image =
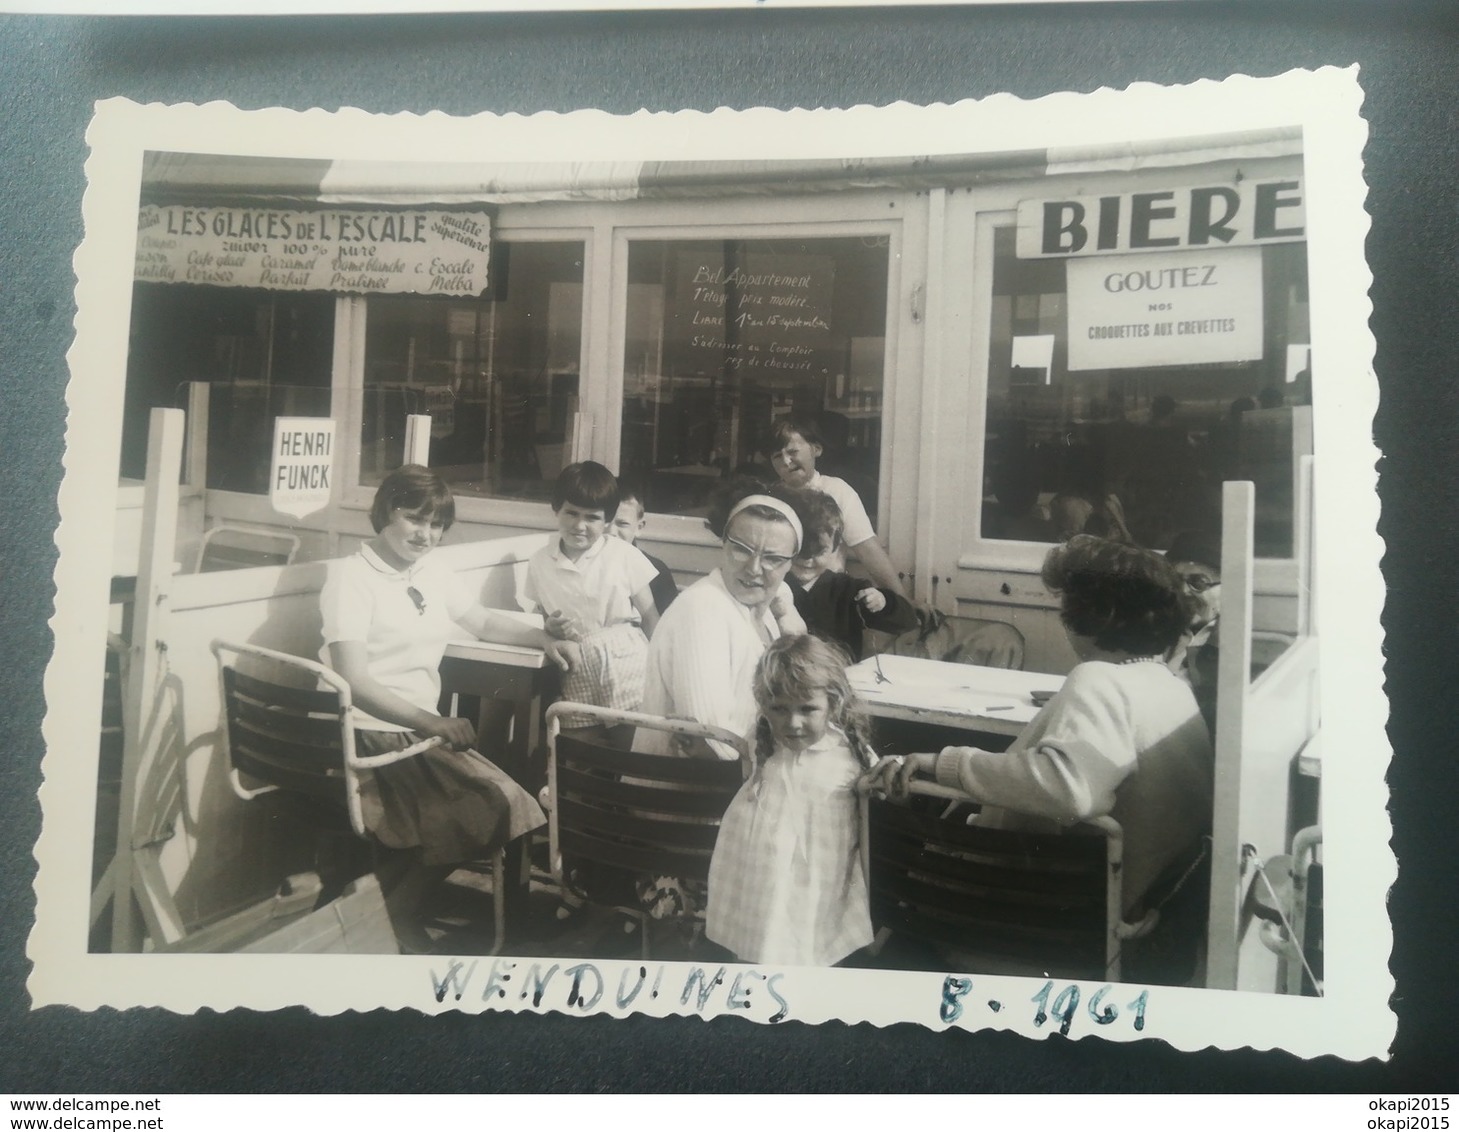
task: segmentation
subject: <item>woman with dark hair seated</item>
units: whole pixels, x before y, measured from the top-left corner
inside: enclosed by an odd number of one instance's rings
[[[563,669],[571,667],[577,648],[483,606],[454,573],[430,555],[456,518],[452,492],[438,474],[420,465],[406,465],[388,474],[378,488],[369,517],[376,534],[352,556],[333,562],[320,595],[325,662],[350,684],[355,711],[356,749],[361,756],[384,756],[432,737],[440,742],[414,757],[361,773],[361,807],[368,836],[385,848],[398,851],[391,870],[401,875],[389,893],[393,921],[408,950],[431,946],[415,917],[427,892],[446,878],[454,865],[482,859],[514,842],[546,821],[538,805],[511,777],[477,751],[477,726],[464,718],[440,714],[440,664],[448,641],[462,628],[481,639],[542,648]]]
[[[1210,737],[1189,686],[1169,669],[1165,660],[1189,626],[1192,610],[1180,577],[1164,557],[1140,548],[1081,534],[1048,553],[1042,574],[1045,585],[1061,596],[1061,619],[1079,660],[1062,687],[1003,754],[959,746],[884,762],[880,768],[882,784],[897,795],[914,776],[932,777],[984,804],[976,823],[1001,829],[1053,830],[1101,815],[1111,815],[1124,829],[1123,912],[1130,921],[1182,891],[1179,907],[1162,908],[1159,934],[1126,949],[1126,972],[1149,981],[1179,981],[1189,976],[1194,957],[1189,950],[1145,975],[1136,952],[1166,952],[1173,933],[1189,944],[1198,938],[1203,906],[1200,881],[1191,882],[1211,822],[1213,755]]]

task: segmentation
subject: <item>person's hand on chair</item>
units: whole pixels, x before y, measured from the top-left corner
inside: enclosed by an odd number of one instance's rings
[[[931,754],[911,754],[903,756],[890,756],[883,758],[873,770],[875,778],[872,789],[879,789],[892,798],[902,799],[908,796],[910,784],[914,777],[933,777],[935,773],[936,756]]]
[[[458,749],[473,749],[477,743],[477,733],[475,725],[464,718],[448,716],[437,716],[434,721],[421,729],[424,733],[438,738],[451,747]]]

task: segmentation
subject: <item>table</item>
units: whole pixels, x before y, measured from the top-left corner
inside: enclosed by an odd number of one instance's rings
[[[464,638],[448,643],[440,668],[443,692],[481,697],[479,728],[485,746],[485,738],[501,730],[506,732],[502,748],[482,752],[525,785],[530,785],[532,757],[539,745],[543,697],[555,670],[541,649]],[[496,611],[541,628],[541,617],[507,610]]]
[[[851,687],[864,710],[874,717],[935,725],[1015,737],[1039,712],[1031,693],[1058,691],[1064,680],[1063,676],[945,662],[921,658],[885,655],[862,661],[846,670]],[[878,665],[886,680],[877,680]]]

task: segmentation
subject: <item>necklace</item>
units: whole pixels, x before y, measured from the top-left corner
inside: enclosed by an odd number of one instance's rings
[[[1151,662],[1158,663],[1164,663],[1163,657],[1156,655],[1148,655],[1146,656],[1135,656],[1127,658],[1117,662],[1120,665],[1126,665]]]

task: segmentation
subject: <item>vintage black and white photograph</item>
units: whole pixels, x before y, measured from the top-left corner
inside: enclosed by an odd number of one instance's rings
[[[1387,837],[1371,373],[1357,77],[1332,69],[1256,79],[927,107],[460,119],[102,102],[93,121],[71,387],[32,989],[36,1001],[100,1004],[736,1015],[753,1022],[863,1020],[1230,1047],[1277,1044],[1301,1055],[1374,1056],[1391,1038]]]

